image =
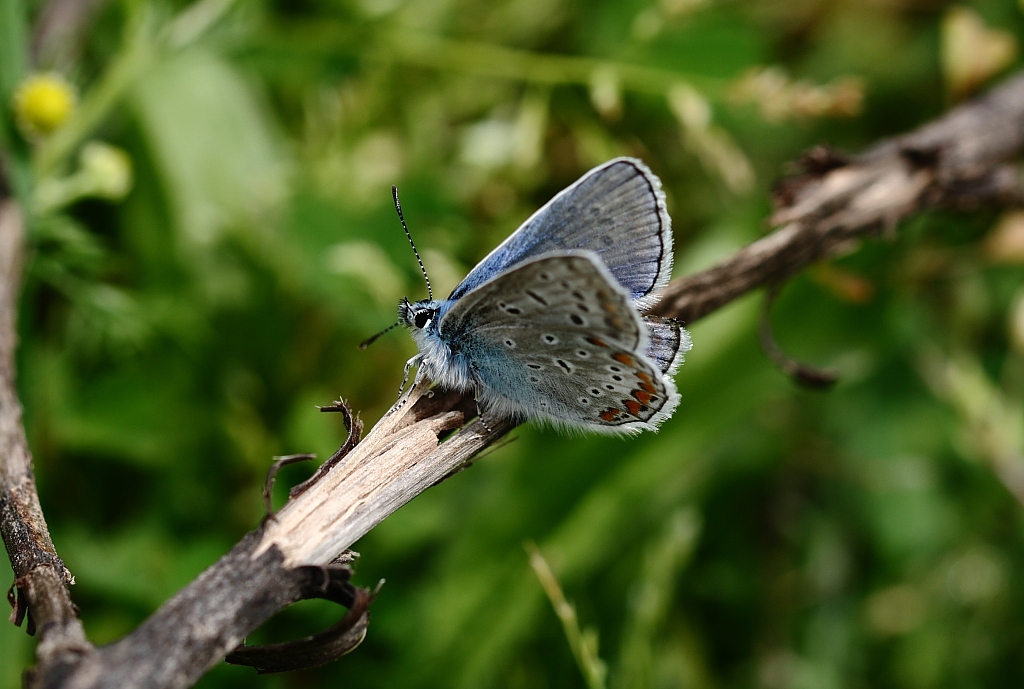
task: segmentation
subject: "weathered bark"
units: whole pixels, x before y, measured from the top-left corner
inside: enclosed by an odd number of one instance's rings
[[[453,394],[431,394],[426,384],[419,383],[341,460],[305,491],[291,500],[264,527],[247,535],[234,549],[163,606],[137,630],[113,645],[92,651],[81,645],[78,665],[60,664],[41,654],[35,684],[50,687],[188,687],[246,635],[293,598],[285,584],[295,572],[325,566],[380,521],[427,488],[456,471],[516,426],[513,420],[488,420],[489,433],[479,420],[463,425],[474,409],[472,401]],[[757,287],[779,283],[811,263],[845,250],[853,240],[871,235],[926,207],[1021,199],[1015,171],[1005,163],[1024,148],[1024,74],[1019,74],[984,96],[911,133],[880,144],[850,160],[819,149],[805,160],[805,173],[779,186],[772,223],[783,227],[707,271],[672,282],[651,312],[692,322]],[[2,304],[0,343],[13,341],[13,289],[9,285]],[[0,371],[7,389],[14,371],[8,366]],[[21,556],[20,545],[7,543],[13,559]],[[25,442],[15,415],[13,436]],[[30,480],[27,449],[21,461]],[[460,428],[442,443],[438,436]],[[59,571],[48,563],[35,570]],[[39,615],[30,597],[28,609]]]
[[[23,235],[22,218],[12,199],[0,199],[0,533],[8,553],[15,578],[9,597],[14,599],[11,621],[18,625],[24,621],[30,634],[38,630],[40,640],[37,654],[41,664],[54,667],[73,664],[92,648],[86,640],[67,588],[74,581],[53,546],[39,502],[32,469],[31,457],[22,424],[22,411],[15,388],[16,304],[20,275]]]

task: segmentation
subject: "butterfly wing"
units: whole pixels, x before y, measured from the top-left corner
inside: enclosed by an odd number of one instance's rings
[[[684,355],[692,347],[689,332],[683,328],[679,322],[674,319],[664,318],[653,316],[643,316],[642,320],[648,328],[649,340],[646,352],[647,358],[659,368],[666,376],[673,376],[681,363]]]
[[[543,206],[479,264],[451,294],[449,299],[459,299],[494,276],[529,258],[553,251],[584,250],[595,252],[620,285],[626,289],[633,300],[640,300],[669,283],[673,258],[671,225],[659,179],[639,159],[618,158],[594,168]]]
[[[477,287],[456,302],[439,322],[439,334],[455,358],[465,363],[477,385],[477,395],[487,408],[501,414],[546,419],[563,426],[615,432],[632,432],[654,428],[671,414],[678,401],[673,384],[645,354],[650,343],[647,327],[631,304],[631,295],[620,287],[599,258],[592,251],[543,255],[533,258]]]

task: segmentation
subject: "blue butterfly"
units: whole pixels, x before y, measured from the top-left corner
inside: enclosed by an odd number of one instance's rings
[[[691,345],[688,333],[676,321],[640,315],[640,311],[654,301],[653,294],[669,282],[673,261],[671,225],[659,179],[639,160],[619,157],[593,169],[544,205],[473,269],[446,299],[400,300],[398,321],[409,329],[419,351],[406,365],[447,389],[474,393],[483,414],[546,421],[565,429],[626,433],[653,430],[671,415],[680,400],[671,377]],[[395,192],[396,209],[402,216]]]

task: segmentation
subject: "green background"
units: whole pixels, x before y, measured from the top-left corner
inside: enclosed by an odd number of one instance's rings
[[[765,233],[771,184],[803,150],[822,141],[851,152],[933,118],[953,104],[942,69],[942,29],[950,4],[931,0],[668,1],[498,0],[253,0],[237,3],[190,36],[180,2],[105,2],[75,41],[39,58],[79,88],[81,136],[39,168],[46,144],[7,136],[14,160],[35,168],[34,183],[74,171],[77,142],[93,137],[123,148],[131,158],[135,184],[122,201],[87,198],[32,217],[20,323],[19,386],[44,509],[57,549],[78,581],[72,591],[90,640],[101,645],[123,636],[260,521],[262,480],[272,455],[305,452],[328,456],[345,435],[339,418],[315,410],[341,395],[371,425],[392,402],[413,342],[397,330],[362,352],[356,343],[393,321],[397,299],[426,293],[391,206],[389,184],[399,184],[407,221],[441,295],[541,204],[592,166],[616,155],[639,155],[663,180],[677,240],[676,277],[707,266]],[[1024,451],[1024,350],[1013,334],[1024,271],[989,248],[1000,209],[929,212],[788,284],[772,314],[777,339],[788,354],[840,371],[840,383],[828,393],[800,390],[764,358],[755,338],[762,295],[750,295],[692,326],[694,347],[676,378],[683,402],[659,433],[625,440],[524,427],[459,475],[416,498],[360,541],[355,581],[368,587],[386,578],[363,646],[321,669],[267,677],[220,663],[200,687],[585,687],[558,621],[529,564],[523,541],[539,544],[586,627],[597,631],[610,687],[886,688],[1015,686],[1024,679],[1023,511],[996,473]],[[754,65],[775,65],[819,85],[847,75],[863,79],[864,106],[856,117],[796,117],[774,122],[728,97],[730,84]],[[688,139],[666,98],[666,79],[688,83],[711,104],[712,134],[750,160],[753,183],[730,187],[699,140]],[[650,68],[643,78],[623,77],[619,111],[600,112],[572,62],[544,56],[572,56]],[[339,610],[310,601],[277,615],[253,639],[284,639],[332,624]],[[0,687],[16,687],[35,645],[20,629],[0,624]],[[1024,38],[1024,13],[1010,0],[967,2],[987,26]],[[41,6],[7,0],[6,32],[39,22]],[[479,52],[499,45],[537,56],[538,64]],[[283,473],[275,500],[310,470],[293,466]]]

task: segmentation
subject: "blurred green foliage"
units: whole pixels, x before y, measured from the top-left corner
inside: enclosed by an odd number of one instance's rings
[[[852,152],[939,115],[965,87],[949,71],[951,41],[1003,41],[975,83],[1011,66],[1024,18],[1012,0],[972,0],[960,34],[948,3],[931,0],[207,0],[195,4],[138,0],[102,2],[76,38],[37,45],[36,68],[61,72],[79,90],[79,106],[66,125],[47,138],[20,138],[7,111],[0,132],[17,192],[33,208],[21,316],[19,382],[44,508],[58,549],[78,581],[72,592],[90,638],[99,645],[121,637],[259,522],[260,486],[272,454],[314,451],[326,458],[344,436],[340,421],[314,408],[342,395],[371,423],[392,403],[412,342],[397,331],[362,353],[354,345],[393,320],[396,299],[426,292],[391,208],[388,184],[399,184],[407,217],[440,294],[536,208],[590,167],[620,153],[642,157],[663,180],[677,233],[677,276],[704,267],[764,233],[770,184],[802,150],[823,140]],[[795,356],[839,369],[842,382],[828,394],[802,391],[769,365],[755,343],[760,296],[752,295],[693,325],[693,351],[676,379],[684,402],[660,433],[629,440],[564,436],[527,426],[468,470],[415,499],[358,543],[357,581],[366,586],[386,577],[365,642],[355,653],[319,670],[268,677],[220,664],[201,687],[582,687],[586,684],[522,545],[535,540],[588,633],[597,630],[609,688],[740,687],[786,688],[1011,686],[1024,680],[1024,519],[1010,490],[1024,447],[1024,301],[1020,217],[981,208],[974,213],[928,213],[841,260],[809,270],[786,287],[772,317],[781,346]],[[41,4],[2,0],[0,89],[8,102],[24,72],[19,50],[45,14]],[[331,624],[338,610],[309,602],[279,614],[256,638],[283,639]],[[34,647],[22,630],[0,624],[0,687],[16,687]],[[127,152],[88,169],[80,147],[93,139]],[[127,196],[110,179],[67,179],[83,173],[131,175]],[[286,469],[276,500],[310,469]],[[757,91],[765,65],[782,90]]]

